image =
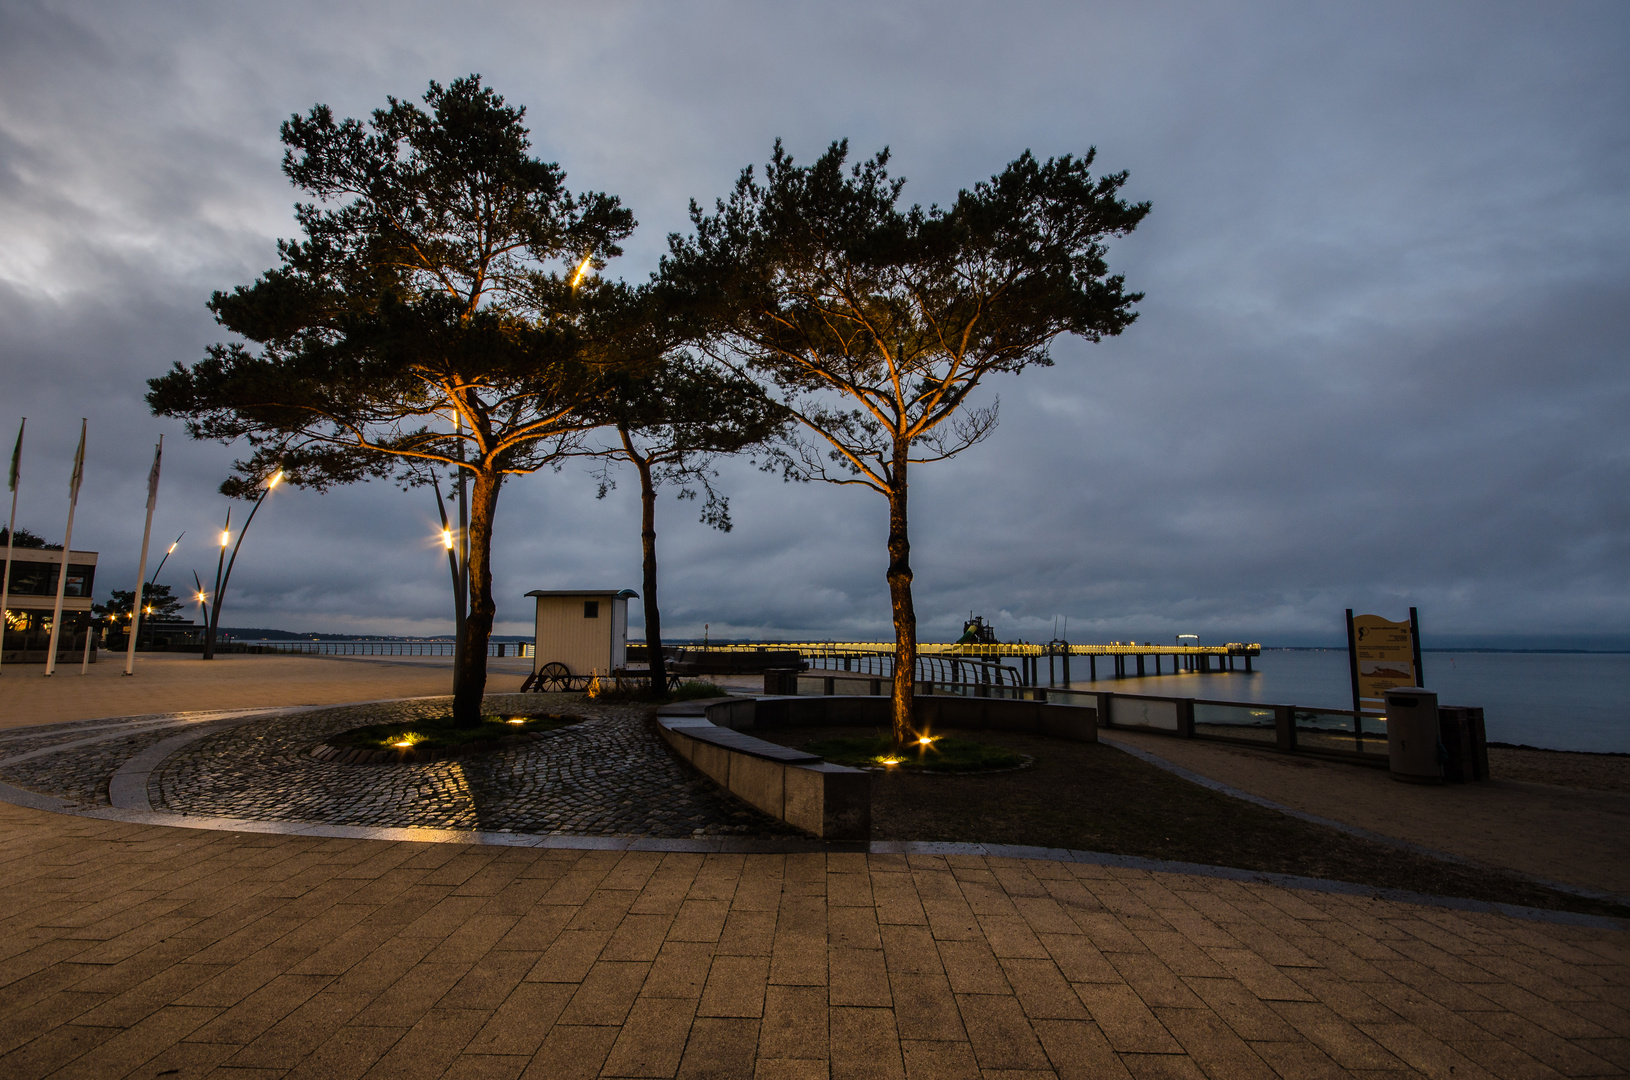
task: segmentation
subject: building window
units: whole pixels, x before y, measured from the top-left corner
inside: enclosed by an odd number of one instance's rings
[[[589,619],[597,619],[599,616],[599,601],[595,600],[584,601],[584,618]]]

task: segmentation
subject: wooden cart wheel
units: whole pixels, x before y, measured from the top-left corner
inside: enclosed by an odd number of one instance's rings
[[[549,662],[542,666],[537,672],[537,686],[540,692],[559,691],[565,691],[571,689],[572,677],[568,667],[560,662]]]

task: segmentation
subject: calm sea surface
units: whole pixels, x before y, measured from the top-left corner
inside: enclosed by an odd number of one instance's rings
[[[1483,706],[1489,740],[1555,749],[1603,752],[1630,752],[1630,654],[1427,653],[1423,657],[1426,688],[1438,691],[1440,704]],[[1254,663],[1257,671],[1101,680],[1095,685],[1084,681],[1086,657],[1072,658],[1071,671],[1076,688],[1114,689],[1124,692],[1347,709],[1352,707],[1346,650],[1266,650]],[[1110,663],[1099,661],[1100,674],[1113,670]],[[1041,664],[1041,680],[1046,681],[1046,663]]]

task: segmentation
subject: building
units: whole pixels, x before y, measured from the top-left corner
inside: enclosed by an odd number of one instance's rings
[[[52,614],[65,553],[59,549],[14,547],[10,564],[3,637],[4,663],[44,663],[49,647]],[[92,601],[98,553],[77,550],[66,553],[67,575],[63,605],[64,632],[58,640],[58,664],[78,660],[84,652],[87,634],[91,635],[90,656],[93,663],[97,652],[92,620]]]
[[[564,674],[575,676],[604,675],[625,667],[627,662],[627,602],[639,594],[631,590],[534,590],[525,595],[536,598],[534,672],[542,671],[546,665],[556,664],[565,666]]]

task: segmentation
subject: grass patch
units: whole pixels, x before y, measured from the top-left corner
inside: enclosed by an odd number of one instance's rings
[[[911,744],[900,754],[893,753],[892,736],[884,733],[867,736],[850,736],[822,739],[804,744],[801,749],[820,756],[832,763],[859,768],[888,768],[912,771],[943,772],[972,772],[1019,768],[1024,762],[1023,756],[1013,749],[970,740],[933,736],[925,743]]]
[[[498,741],[525,732],[549,731],[576,722],[581,718],[555,714],[531,716],[511,715],[486,715],[476,728],[461,728],[454,726],[453,717],[449,714],[358,728],[327,737],[327,745],[352,749],[380,750],[393,749],[441,750],[477,743]]]

